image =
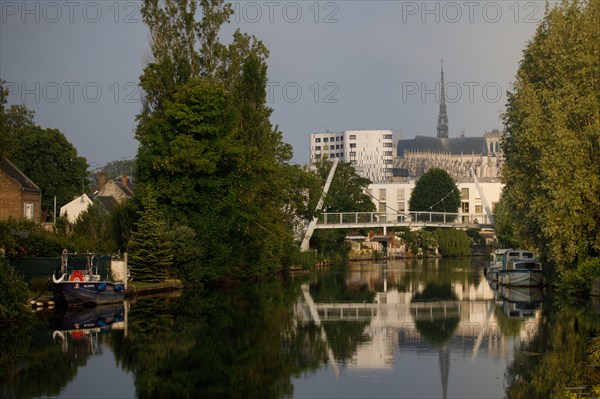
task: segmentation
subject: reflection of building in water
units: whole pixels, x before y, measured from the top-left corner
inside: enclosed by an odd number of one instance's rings
[[[533,310],[530,318],[522,319],[516,330],[514,322],[509,321],[510,316],[504,313],[507,301],[503,301],[483,278],[475,284],[465,276],[462,280],[454,279],[448,286],[451,299],[420,301],[429,286],[420,280],[401,291],[394,285],[418,269],[408,269],[401,263],[394,267],[376,267],[371,262],[369,266],[357,264],[351,265],[346,284],[355,287],[368,286],[369,290],[376,291],[373,303],[313,303],[314,309],[322,324],[343,321],[370,322],[363,332],[371,339],[357,348],[348,366],[352,368],[393,368],[395,349],[431,352],[432,347],[446,347],[475,359],[480,351],[499,358],[505,357],[514,339],[529,341],[536,335],[541,314],[539,308]],[[297,307],[301,321],[310,322],[310,314],[305,303]],[[446,364],[443,355],[439,364]]]

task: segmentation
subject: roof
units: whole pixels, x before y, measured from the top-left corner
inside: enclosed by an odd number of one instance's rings
[[[23,190],[34,192],[41,192],[41,189],[30,179],[11,162],[7,158],[1,157],[0,167],[5,173],[16,181],[20,184]]]
[[[447,138],[443,138],[423,136],[417,136],[413,139],[398,140],[397,151],[398,156],[404,156],[404,151],[423,151],[445,153],[449,153],[453,155],[467,154],[477,154],[488,155],[488,150],[485,137],[469,137]]]

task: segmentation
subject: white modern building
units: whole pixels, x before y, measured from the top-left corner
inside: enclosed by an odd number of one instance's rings
[[[373,182],[382,182],[391,180],[394,155],[394,136],[392,130],[347,130],[349,131],[317,133],[310,135],[310,164],[312,165],[319,159],[326,157],[330,159],[338,158],[343,162],[351,163],[360,175],[369,179]]]
[[[483,197],[479,194],[475,182],[471,181],[465,181],[456,183],[461,194],[461,207],[459,210],[459,218],[462,223],[489,223],[485,208],[486,201],[492,213],[494,212],[496,206],[499,201],[503,185],[501,182],[480,182],[479,184],[483,193]],[[415,181],[409,181],[407,182],[391,182],[375,183],[368,186],[368,190],[374,204],[378,212],[385,213],[391,216],[387,219],[389,220],[398,213],[408,213],[410,196],[415,186]]]

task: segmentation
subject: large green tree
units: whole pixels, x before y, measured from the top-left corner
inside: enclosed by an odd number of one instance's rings
[[[232,9],[221,0],[146,0],[142,12],[151,33],[151,60],[140,79],[140,83],[146,94],[135,137],[140,143],[137,157],[139,182],[156,193],[159,206],[171,222],[191,226],[196,232],[196,238],[206,249],[201,262],[214,276],[263,274],[279,267],[292,242],[290,200],[289,178],[297,172],[284,163],[291,158],[291,147],[283,142],[281,132],[268,121],[272,111],[267,105],[266,93],[268,52],[261,42],[251,36],[236,32],[228,46],[219,42],[218,34],[223,23],[228,22]],[[196,22],[196,10],[201,11],[202,19]]]
[[[87,176],[88,163],[84,157],[79,156],[75,148],[59,130],[42,128],[34,123],[34,112],[21,103],[5,108],[7,92],[0,83],[0,155],[8,158],[36,184],[42,191],[42,211],[48,216],[53,210],[54,195],[59,206],[63,205],[82,193],[88,187]]]
[[[424,174],[418,179],[412,192],[409,202],[409,208],[411,212],[425,211],[426,212],[446,212],[453,213],[457,212],[460,206],[460,193],[452,177],[445,171],[441,169],[433,168]]]
[[[600,22],[600,0],[565,0],[547,12],[536,32],[524,51],[504,117],[507,133],[503,146],[507,161],[502,175],[506,184],[503,195],[507,212],[514,220],[514,233],[524,245],[535,247],[564,267],[575,263],[578,259],[598,255],[600,248],[600,147]]]

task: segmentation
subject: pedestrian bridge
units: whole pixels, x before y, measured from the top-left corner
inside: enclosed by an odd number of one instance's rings
[[[340,213],[321,213],[318,217],[315,229],[362,229],[396,227],[409,227],[413,228],[434,227],[457,228],[471,228],[475,229],[490,228],[494,228],[486,214],[468,214],[436,212],[414,212],[398,213],[376,212],[342,212]]]

